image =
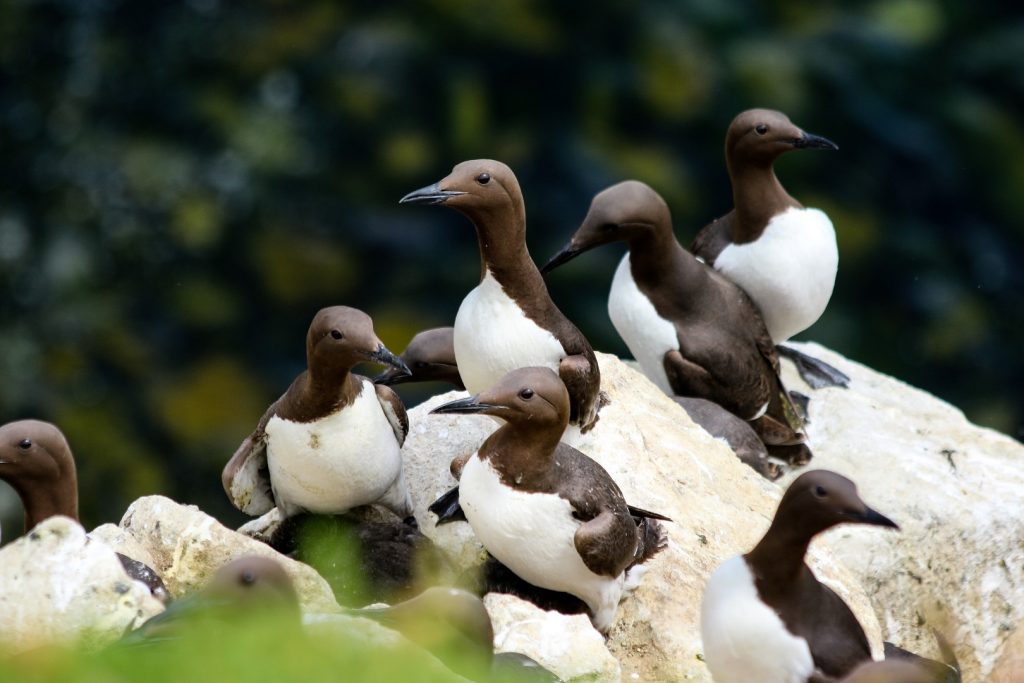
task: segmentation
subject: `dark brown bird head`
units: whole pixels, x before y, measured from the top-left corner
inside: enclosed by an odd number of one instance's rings
[[[511,222],[504,221],[500,224],[506,229],[518,229],[525,224],[525,213],[522,195],[518,181],[510,168],[504,163],[487,158],[462,162],[455,166],[450,174],[438,182],[408,194],[399,201],[403,204],[444,205],[459,211],[468,217],[478,226],[495,224],[494,218],[506,214],[511,210],[523,220]]]
[[[357,363],[370,361],[389,365],[408,375],[410,370],[401,360],[385,347],[375,333],[371,318],[360,310],[343,306],[335,306],[319,310],[311,324],[307,336],[307,360],[311,370],[316,367],[317,371],[330,375],[348,372]]]
[[[281,609],[298,612],[298,597],[290,578],[280,563],[266,557],[253,555],[242,557],[232,561],[218,569],[203,589],[204,596],[243,609]]]
[[[803,533],[808,539],[814,535],[842,523],[852,523],[873,525],[899,529],[896,523],[868,506],[859,496],[855,484],[844,476],[825,470],[815,470],[803,474],[792,482],[780,502],[773,525],[780,524]]]
[[[645,183],[629,180],[614,185],[597,194],[593,199],[586,217],[569,242],[545,264],[540,272],[545,273],[571,260],[581,253],[595,247],[617,241],[630,241],[657,231],[671,231],[671,216],[667,205],[661,196]]]
[[[477,395],[443,404],[430,412],[441,414],[484,414],[498,417],[511,424],[529,424],[539,429],[555,427],[563,431],[568,423],[569,413],[569,397],[565,385],[551,369],[539,367],[517,369],[507,374],[495,385]]]
[[[786,115],[778,111],[765,109],[751,109],[738,114],[729,126],[726,137],[726,156],[731,170],[738,164],[748,164],[758,166],[770,166],[778,156],[785,152],[795,149],[822,149],[837,150],[838,146],[826,138],[808,133],[792,123]]]
[[[377,384],[392,385],[410,382],[437,381],[449,382],[460,388],[464,388],[459,374],[454,352],[453,327],[443,327],[424,330],[415,335],[399,357],[408,367],[412,374],[408,376],[395,367],[389,368],[374,379]]]
[[[0,427],[0,478],[9,483],[18,493],[24,505],[26,530],[30,529],[44,519],[54,515],[64,515],[78,520],[77,474],[74,459],[65,437],[55,425],[37,420],[22,420],[9,423]]]

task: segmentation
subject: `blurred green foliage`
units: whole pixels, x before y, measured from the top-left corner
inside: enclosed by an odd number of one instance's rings
[[[0,7],[0,409],[4,421],[31,415],[60,423],[78,456],[85,523],[118,520],[130,499],[161,492],[238,523],[219,485],[219,469],[268,405],[303,367],[304,331],[319,306],[354,304],[372,314],[383,340],[397,352],[419,328],[448,324],[480,271],[473,230],[452,212],[396,206],[403,193],[439,179],[459,160],[484,156],[503,159],[516,169],[526,194],[532,254],[543,260],[568,238],[597,190],[630,176],[650,183],[669,200],[681,242],[732,205],[721,144],[731,116],[752,105],[782,108],[801,126],[839,142],[840,152],[792,154],[780,161],[777,172],[794,196],[830,211],[838,231],[842,259],[835,295],[823,319],[804,335],[955,402],[972,418],[1020,437],[1024,428],[1024,309],[1021,305],[1024,227],[1024,17],[1012,4],[924,0],[880,0],[858,3],[727,0],[562,3],[510,0],[399,3],[262,0],[251,1],[5,0]],[[624,353],[603,306],[617,252],[608,248],[580,259],[549,279],[554,298],[600,350]],[[6,539],[19,524],[8,509]]]

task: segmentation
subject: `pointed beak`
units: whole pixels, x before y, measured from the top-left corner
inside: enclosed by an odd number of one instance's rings
[[[483,403],[479,402],[479,395],[475,395],[466,398],[460,399],[443,404],[433,409],[430,414],[474,414],[487,413],[490,411],[503,410],[505,406]]]
[[[443,190],[439,187],[439,183],[435,183],[431,185],[409,193],[400,200],[399,204],[436,205],[445,203],[449,198],[465,194],[465,192],[457,191]]]
[[[566,263],[574,258],[585,250],[573,247],[571,240],[560,251],[550,258],[547,262],[541,269],[541,273],[545,274],[554,269]]]
[[[892,528],[898,530],[900,529],[899,525],[887,517],[869,507],[865,507],[864,511],[851,513],[849,515],[852,521],[865,524]]]
[[[412,374],[411,370],[408,367],[401,359],[390,351],[382,343],[377,346],[376,351],[368,353],[367,356],[374,361],[391,366],[399,372],[400,376],[408,376]]]
[[[804,132],[803,135],[792,143],[795,148],[802,149],[816,149],[839,150],[838,145],[824,137]]]
[[[413,380],[413,375],[406,365],[406,370],[393,366],[387,369],[373,378],[373,383],[389,386],[405,383]]]

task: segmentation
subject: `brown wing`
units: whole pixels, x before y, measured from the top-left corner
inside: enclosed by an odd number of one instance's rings
[[[734,211],[730,211],[728,214],[711,222],[698,232],[691,245],[689,251],[711,267],[719,255],[730,242],[730,233],[731,225],[734,219]]]
[[[400,447],[403,445],[409,430],[409,419],[404,404],[395,392],[385,385],[375,384],[374,387],[376,391],[378,400],[393,430]]]
[[[598,417],[600,386],[600,373],[594,353],[588,343],[581,353],[568,355],[559,362],[559,377],[566,386],[570,400],[570,423],[581,425],[581,432],[589,431],[596,424]]]
[[[281,398],[270,406],[261,419],[253,433],[245,438],[222,471],[222,484],[234,507],[251,516],[258,516],[267,513],[276,506],[271,484],[267,462],[265,429],[268,422],[277,412]]]

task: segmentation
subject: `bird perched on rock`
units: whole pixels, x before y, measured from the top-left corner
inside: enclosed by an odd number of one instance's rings
[[[585,218],[569,242],[541,270],[548,271],[599,245],[622,241],[630,247],[615,273],[607,306],[613,324],[645,372],[666,394],[708,399],[750,423],[769,449],[785,446],[784,456],[794,465],[808,462],[811,453],[803,444],[800,419],[781,382],[775,348],[756,307],[739,286],[696,259],[679,245],[672,231],[671,216],[666,203],[652,188],[638,181],[624,181],[596,194]]]
[[[79,522],[77,472],[74,458],[68,442],[60,429],[51,423],[34,420],[22,420],[5,424],[0,429],[0,477],[15,489],[23,503],[25,515],[24,531],[29,531],[42,521],[52,516],[61,515]],[[151,567],[120,553],[116,553],[128,576],[145,584],[157,599],[166,602],[169,596],[162,580]]]
[[[284,394],[270,406],[251,435],[247,436],[222,472],[222,483],[233,504],[248,515],[262,515],[276,506],[285,518],[299,513],[340,514],[360,505],[379,504],[411,522],[412,504],[404,479],[400,450],[408,431],[408,419],[402,402],[387,386],[377,385],[350,371],[359,362],[373,361],[391,365],[406,373],[408,369],[376,336],[370,316],[354,308],[338,306],[320,309],[309,327],[306,343],[308,369],[299,375]]]
[[[773,481],[779,478],[783,473],[781,468],[769,459],[769,453],[763,442],[750,424],[711,401],[705,399],[688,397],[674,397],[675,402],[680,405],[692,420],[712,436],[725,441],[741,461],[766,478]]]
[[[508,372],[528,366],[548,367],[556,372],[568,389],[570,400],[570,423],[586,433],[597,422],[600,399],[600,373],[594,352],[585,337],[556,307],[528,251],[525,240],[526,224],[524,202],[518,181],[509,167],[497,161],[483,159],[459,163],[449,175],[432,185],[408,194],[400,201],[404,204],[445,205],[465,215],[476,228],[482,261],[480,282],[462,301],[454,324],[454,348],[461,379],[470,392],[479,392],[497,383]]]
[[[852,611],[840,597],[817,579],[805,562],[806,549],[814,536],[840,523],[857,523],[899,529],[896,523],[864,504],[851,480],[827,470],[806,472],[794,480],[782,498],[768,532],[750,553],[727,560],[711,575],[705,588],[701,613],[701,629],[705,659],[716,683],[799,683],[840,679],[862,663],[872,661],[868,639]]]
[[[635,587],[646,568],[641,565],[665,547],[666,540],[658,520],[667,518],[628,506],[618,486],[599,464],[560,440],[569,416],[569,396],[563,381],[549,368],[534,367],[515,370],[484,392],[436,407],[431,413],[484,414],[499,417],[505,421],[464,464],[459,482],[459,496],[466,517],[483,546],[497,559],[525,581],[545,589],[570,593],[587,603],[594,626],[603,633],[611,629],[622,593]]]
[[[786,192],[774,173],[773,163],[782,153],[798,149],[839,149],[834,143],[822,137],[807,133],[795,125],[781,112],[763,109],[752,109],[740,113],[728,127],[725,145],[726,160],[734,197],[734,209],[703,228],[694,239],[691,252],[741,286],[759,308],[774,342],[780,344],[810,326],[821,316],[832,294],[838,266],[838,252],[834,228],[827,215],[818,209],[806,208]],[[849,378],[835,368],[791,348],[780,347],[780,354],[792,359],[805,379],[815,388],[834,385],[847,386]]]
[[[375,383],[391,386],[404,383],[435,381],[448,383],[460,390],[465,390],[457,365],[454,349],[454,329],[450,327],[440,327],[422,331],[416,334],[399,357],[410,370],[410,374],[406,374],[396,368],[389,368],[373,379]]]

